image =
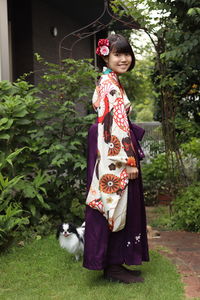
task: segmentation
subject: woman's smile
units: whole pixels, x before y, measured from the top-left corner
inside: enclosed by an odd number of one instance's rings
[[[130,54],[128,53],[123,53],[111,52],[107,58],[106,62],[108,67],[109,68],[113,71],[118,74],[122,74],[128,71],[129,68],[131,64],[132,60],[132,58]]]

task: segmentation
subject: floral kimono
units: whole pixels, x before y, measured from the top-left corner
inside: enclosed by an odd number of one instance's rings
[[[98,153],[92,180],[86,201],[86,204],[102,213],[107,220],[110,230],[114,232],[122,230],[124,228],[126,220],[128,180],[128,175],[126,167],[128,165],[137,167],[136,155],[131,141],[129,124],[127,116],[131,108],[130,102],[128,99],[124,90],[120,84],[117,76],[112,70],[106,69],[100,79],[95,90],[93,97],[93,106],[98,114]]]

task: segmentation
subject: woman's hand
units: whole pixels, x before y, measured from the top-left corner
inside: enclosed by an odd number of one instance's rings
[[[134,179],[138,178],[138,176],[139,172],[137,167],[126,166],[126,169],[128,174],[128,178],[130,179]]]

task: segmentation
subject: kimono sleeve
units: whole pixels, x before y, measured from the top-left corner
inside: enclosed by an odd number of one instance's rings
[[[110,160],[133,166],[137,166],[136,154],[131,141],[130,131],[129,124],[127,116],[127,107],[125,107],[124,98],[123,92],[119,88],[117,85],[112,85],[107,89],[104,88],[104,81],[100,90],[106,90],[106,93],[100,94],[100,107],[103,107],[103,116],[101,112],[98,115],[98,122],[103,125],[103,142],[107,144],[107,155]]]

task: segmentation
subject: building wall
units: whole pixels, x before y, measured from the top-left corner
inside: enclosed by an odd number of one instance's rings
[[[57,63],[59,62],[59,43],[64,36],[88,23],[86,20],[79,23],[74,17],[77,12],[70,10],[70,2],[66,2],[67,4],[65,8],[59,6],[50,1],[40,0],[22,0],[18,1],[14,0],[8,0],[9,6],[9,18],[11,23],[12,29],[13,53],[13,80],[14,80],[24,73],[27,73],[31,71],[37,71],[41,68],[34,58],[34,53],[39,53],[46,61]],[[89,57],[93,56],[93,37],[85,39],[77,44],[73,52],[73,58]],[[50,30],[53,26],[57,27],[58,33],[57,37],[53,37]],[[35,72],[33,76],[29,77],[31,81],[36,83],[38,80],[38,72]],[[72,39],[67,39],[64,45],[65,47],[71,45]],[[70,52],[62,51],[62,58],[68,57]]]
[[[73,13],[70,9],[70,4],[66,7],[66,11],[56,6],[50,5],[48,3],[41,0],[32,0],[32,17],[33,39],[33,48],[34,52],[38,52],[43,57],[50,61],[58,62],[59,54],[58,56],[59,43],[64,36],[81,27],[83,25],[73,19]],[[87,57],[91,57],[90,41],[87,39],[80,43],[75,49],[74,54],[75,58]],[[52,37],[50,30],[53,26],[57,27],[58,31],[57,37]],[[68,47],[71,43],[72,39],[70,41],[68,38],[68,43],[64,44]],[[66,52],[66,57],[68,54]]]
[[[32,42],[32,30],[31,9],[31,5],[30,1],[20,0],[21,1],[10,0],[8,1],[9,21],[11,25],[12,37],[12,50],[13,72],[13,80],[14,80],[24,73],[28,72],[33,70],[33,66],[32,49],[33,49]]]

